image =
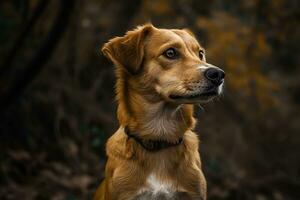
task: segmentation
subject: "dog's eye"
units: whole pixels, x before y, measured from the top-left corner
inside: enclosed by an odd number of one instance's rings
[[[202,60],[204,60],[205,56],[205,54],[203,50],[200,50],[199,53],[199,58]]]
[[[178,53],[174,48],[170,48],[166,50],[163,54],[166,58],[171,59],[176,59],[178,57]]]

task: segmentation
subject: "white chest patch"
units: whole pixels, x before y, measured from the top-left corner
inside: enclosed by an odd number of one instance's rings
[[[155,174],[150,174],[147,179],[146,182],[146,186],[139,191],[139,194],[145,192],[151,192],[154,196],[155,194],[164,193],[166,195],[172,195],[172,190],[173,192],[174,188],[171,184],[167,182],[163,182],[156,177]]]
[[[149,187],[153,192],[154,193],[162,192],[165,193],[170,193],[171,188],[172,190],[171,184],[165,183],[160,182],[156,177],[154,174],[151,174],[147,179],[147,183],[149,186]]]
[[[146,181],[146,183],[145,187],[140,190],[139,191],[137,195],[133,200],[177,200],[190,199],[189,195],[183,190],[179,191],[179,188],[175,187],[175,185],[169,182],[165,182],[158,179],[155,175],[156,174],[150,174]]]

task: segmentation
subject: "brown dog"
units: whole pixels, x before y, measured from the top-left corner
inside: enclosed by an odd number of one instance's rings
[[[208,101],[221,93],[225,73],[222,70],[210,64],[206,63],[204,51],[190,31],[174,29],[158,29],[148,24],[129,32],[124,36],[111,39],[102,49],[104,55],[111,59],[116,66],[117,83],[116,88],[118,104],[118,118],[121,126],[114,135],[108,140],[106,149],[108,157],[104,180],[97,190],[94,200],[166,200],[177,199],[206,200],[206,182],[201,169],[201,163],[198,151],[199,142],[196,134],[192,131],[195,125],[195,120],[193,116],[193,105]]]

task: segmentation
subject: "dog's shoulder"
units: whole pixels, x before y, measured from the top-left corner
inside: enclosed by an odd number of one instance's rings
[[[184,135],[184,142],[186,149],[185,153],[187,158],[188,158],[188,162],[193,163],[195,163],[201,170],[201,161],[199,151],[199,143],[198,135],[192,131],[187,131]]]
[[[128,141],[127,137],[124,133],[122,129],[120,128],[110,137],[106,145],[106,152],[108,156],[108,157],[113,158],[124,160],[126,160],[132,157],[133,155],[133,150],[132,145],[128,144],[131,142],[129,141]]]
[[[199,145],[199,139],[197,134],[190,130],[188,130],[184,135],[184,142],[185,144],[188,149],[193,151],[196,150],[198,151]]]

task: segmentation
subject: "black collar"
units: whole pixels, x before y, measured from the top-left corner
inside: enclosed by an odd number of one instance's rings
[[[138,143],[146,150],[149,151],[154,152],[171,147],[179,145],[183,142],[183,139],[181,138],[175,143],[171,143],[167,141],[161,140],[145,140],[140,138],[136,135],[131,133],[128,127],[126,125],[124,129],[126,135],[128,136],[128,139],[132,138]]]

